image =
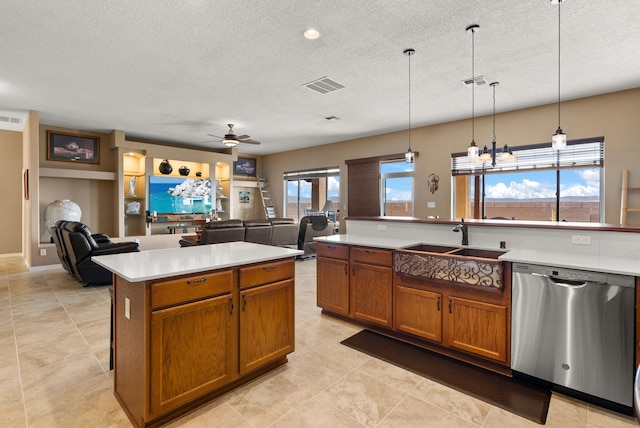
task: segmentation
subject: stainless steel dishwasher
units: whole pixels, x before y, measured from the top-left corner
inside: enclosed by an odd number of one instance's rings
[[[521,373],[595,397],[631,408],[633,404],[634,373],[634,312],[635,300],[634,277],[528,264],[514,263],[512,287],[512,345],[511,367],[515,375]]]

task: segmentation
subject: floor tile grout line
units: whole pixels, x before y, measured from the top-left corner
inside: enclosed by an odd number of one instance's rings
[[[20,386],[20,390],[23,413],[25,423],[25,427],[28,428],[29,424],[28,420],[26,404],[26,400],[23,383],[21,366],[19,356],[18,347],[18,343],[16,335],[15,323],[13,306],[12,301],[12,295],[10,289],[11,285],[9,281],[7,281],[7,284],[9,303],[11,311],[11,323],[13,336],[17,374],[18,378],[18,382]]]

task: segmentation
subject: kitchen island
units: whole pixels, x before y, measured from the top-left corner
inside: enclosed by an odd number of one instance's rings
[[[144,427],[161,425],[215,397],[287,362],[287,354],[294,352],[294,298],[295,258],[301,251],[244,242],[228,243],[93,257],[96,262],[114,273],[113,332],[114,394],[135,426]]]

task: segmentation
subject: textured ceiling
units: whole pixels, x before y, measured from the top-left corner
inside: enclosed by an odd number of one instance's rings
[[[39,110],[41,124],[102,132],[123,129],[128,137],[159,140],[193,147],[222,148],[221,142],[212,140],[207,134],[224,135],[227,123],[235,123],[236,134],[247,134],[263,143],[259,146],[241,145],[240,153],[268,154],[408,128],[408,58],[401,53],[408,47],[417,50],[411,61],[411,119],[413,127],[467,118],[471,116],[471,89],[460,82],[471,75],[471,35],[464,30],[470,24],[481,25],[475,36],[475,74],[500,83],[496,94],[498,112],[551,103],[557,101],[558,7],[547,0],[401,0],[295,0],[181,0],[94,1],[78,0],[4,0],[0,17],[0,113]],[[562,100],[640,87],[640,0],[568,0],[562,3]],[[332,93],[320,94],[302,86],[325,75],[346,87]],[[476,115],[491,114],[491,87],[476,88]],[[306,40],[301,33],[312,26],[321,32],[318,40]],[[340,120],[325,120],[336,115]]]

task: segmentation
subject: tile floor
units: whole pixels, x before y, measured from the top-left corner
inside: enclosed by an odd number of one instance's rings
[[[289,356],[289,363],[171,423],[170,427],[248,428],[253,427],[293,428],[308,427],[535,427],[539,425],[341,345],[339,341],[359,331],[357,327],[323,316],[315,305],[315,260],[296,262],[296,351]],[[83,288],[61,269],[29,273],[19,258],[0,256],[0,427],[127,427],[132,426],[112,394],[112,374],[108,368],[109,321],[110,303],[107,287]],[[546,426],[567,428],[580,427],[638,427],[636,420],[554,393]]]

